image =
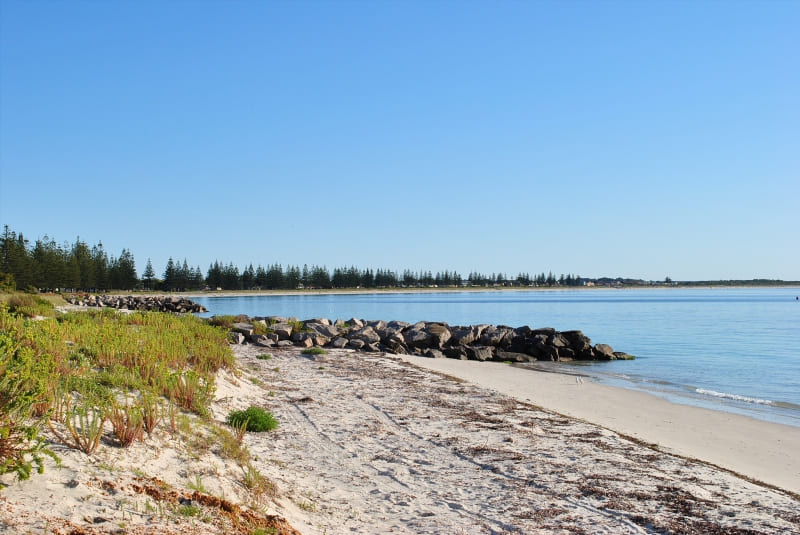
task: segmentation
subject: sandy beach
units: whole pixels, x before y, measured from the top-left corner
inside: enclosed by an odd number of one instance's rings
[[[183,447],[165,430],[125,450],[104,444],[93,458],[58,446],[64,465],[20,483],[3,475],[7,488],[0,492],[0,529],[15,533],[248,533],[236,519],[248,514],[267,533],[320,533],[795,533],[800,532],[798,458],[800,434],[797,429],[672,404],[647,395],[578,381],[572,376],[523,370],[499,363],[481,363],[331,350],[318,356],[301,355],[298,350],[272,351],[269,359],[258,359],[264,348],[236,346],[241,375],[220,375],[212,418],[221,422],[229,411],[257,404],[270,410],[281,423],[277,430],[264,434],[248,433],[244,439],[256,468],[275,485],[270,496],[255,496],[242,485],[242,468],[218,456],[213,441],[205,447]],[[182,503],[190,503],[200,511],[192,516],[179,515]],[[202,435],[200,423],[193,432]]]

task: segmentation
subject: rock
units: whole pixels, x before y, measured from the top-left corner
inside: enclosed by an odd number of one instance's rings
[[[246,340],[245,336],[241,333],[237,332],[232,332],[231,334],[230,332],[230,337],[233,344],[243,344]]]
[[[466,346],[466,353],[467,357],[471,360],[485,361],[493,359],[493,352],[491,347],[484,347],[480,346],[476,347],[470,346]]]
[[[476,328],[472,326],[457,326],[450,328],[451,334],[451,343],[459,345],[468,345],[472,343],[476,340]]]
[[[591,340],[579,330],[572,330],[568,331],[562,331],[561,336],[567,341],[567,345],[577,353],[581,353],[591,348]]]
[[[338,328],[333,326],[329,324],[317,323],[305,323],[306,327],[310,329],[319,334],[328,338],[333,338],[339,335],[340,331]]]
[[[363,348],[363,347],[367,345],[363,340],[359,339],[350,339],[348,342],[347,346],[348,346],[354,349],[359,350]]]
[[[266,347],[270,347],[274,345],[274,341],[270,339],[267,335],[254,335],[256,334],[250,336],[250,341],[255,345]]]
[[[495,347],[507,345],[507,343],[504,343],[505,339],[513,330],[506,327],[496,327],[490,325],[484,330],[479,339],[480,344],[487,346],[493,346]]]
[[[446,358],[443,352],[437,349],[429,349],[423,353],[424,358],[425,357],[432,358]]]
[[[351,341],[356,340],[360,340],[367,344],[376,343],[380,342],[381,339],[377,332],[370,326],[364,326],[357,330],[348,334],[347,336]]]
[[[505,361],[516,362],[528,362],[536,359],[524,353],[512,352],[500,350],[497,350],[494,359],[501,362],[507,362]]]
[[[623,352],[619,352],[615,351],[614,354],[616,360],[634,360],[635,356]]]
[[[348,343],[348,339],[345,338],[340,336],[335,338],[330,342],[330,346],[334,348],[340,349],[345,347]]]
[[[602,360],[613,360],[616,358],[613,350],[609,345],[605,344],[597,344],[593,347],[595,359]]]
[[[441,348],[451,339],[451,333],[447,325],[443,323],[427,323],[426,328],[432,337],[432,347]]]
[[[274,334],[276,334],[281,341],[285,340],[289,340],[293,332],[293,328],[290,324],[286,323],[277,323],[270,325],[270,328]]]
[[[549,337],[547,341],[547,345],[557,348],[568,347],[569,343],[565,337],[560,333],[555,333]]]
[[[297,340],[293,340],[295,346],[306,348],[314,347],[314,343],[311,337],[301,337]],[[307,333],[303,333],[301,334],[305,334]]]
[[[234,323],[231,328],[234,332],[238,332],[248,337],[254,334],[254,329],[252,324],[248,323]]]
[[[363,323],[360,319],[354,318],[352,318],[347,321],[347,324],[351,326],[351,327],[360,328],[364,326],[364,321]]]

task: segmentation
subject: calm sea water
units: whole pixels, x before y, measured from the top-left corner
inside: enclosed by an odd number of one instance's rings
[[[617,350],[637,355],[637,360],[601,363],[535,363],[575,373],[582,373],[599,382],[650,392],[673,401],[743,414],[800,427],[800,302],[795,299],[800,293],[799,288],[734,288],[728,289],[573,290],[553,291],[497,291],[475,292],[212,297],[195,298],[213,314],[233,314],[293,316],[302,319],[317,317],[422,321],[444,321],[452,325],[485,323],[510,326],[553,327],[559,330],[580,329],[596,343],[607,343]]]

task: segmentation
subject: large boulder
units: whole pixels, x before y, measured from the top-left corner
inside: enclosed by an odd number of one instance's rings
[[[455,326],[450,328],[451,336],[450,344],[457,345],[468,345],[474,342],[477,337],[477,328],[474,326]]]
[[[466,346],[465,348],[468,359],[472,360],[485,361],[494,359],[493,349],[492,347],[480,346]]]
[[[293,332],[293,327],[288,323],[275,323],[269,326],[272,332],[278,336],[279,340],[289,340]]]
[[[373,328],[369,326],[364,326],[359,329],[347,334],[347,336],[351,341],[355,340],[359,340],[367,344],[378,343],[381,339],[377,332]]]
[[[328,338],[333,338],[339,335],[340,331],[338,328],[329,324],[319,323],[308,323],[308,321],[305,325],[306,328],[311,330],[319,334]]]
[[[591,348],[591,340],[579,330],[571,330],[569,331],[564,331],[560,334],[567,342],[568,346],[577,353],[579,354],[584,352]]]
[[[594,358],[598,360],[616,360],[613,349],[609,345],[605,344],[596,344],[593,348],[594,354]]]
[[[497,347],[504,347],[508,345],[504,340],[514,331],[511,328],[502,326],[491,326],[491,325],[484,330],[479,339],[481,345]]]

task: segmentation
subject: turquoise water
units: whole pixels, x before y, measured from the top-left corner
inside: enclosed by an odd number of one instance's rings
[[[553,327],[559,330],[580,329],[596,343],[607,343],[617,350],[637,355],[637,360],[600,363],[537,363],[533,366],[546,366],[584,374],[599,382],[647,391],[673,401],[743,414],[800,427],[800,302],[794,298],[800,294],[799,288],[751,288],[707,289],[512,291],[425,293],[210,297],[195,298],[213,314],[233,314],[293,316],[302,319],[317,317],[422,321],[444,321],[452,325],[487,323],[512,326]]]

